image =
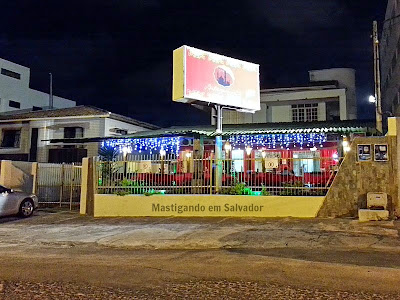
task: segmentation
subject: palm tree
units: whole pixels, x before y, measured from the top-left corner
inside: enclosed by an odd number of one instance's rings
[[[101,147],[99,151],[99,157],[101,161],[106,161],[110,162],[111,161],[115,161],[116,158],[118,154],[118,150],[114,147],[110,145],[105,145]]]

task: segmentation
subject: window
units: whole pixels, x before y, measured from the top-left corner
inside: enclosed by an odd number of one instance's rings
[[[255,151],[255,168],[256,172],[262,172],[263,170],[263,168],[262,163],[263,165],[262,152],[264,151],[259,150],[257,151]]]
[[[43,109],[42,107],[33,106],[32,110],[35,111],[39,111]]]
[[[17,79],[21,79],[21,74],[15,72],[2,68],[1,69],[1,74],[7,76]]]
[[[19,110],[21,106],[20,102],[15,101],[11,100],[9,102],[9,107],[18,108]]]
[[[316,158],[320,158],[320,152],[318,151],[313,152],[309,151],[305,151],[303,152],[294,152],[293,157],[294,158],[293,163],[293,170],[296,176],[303,176],[305,172],[306,173],[321,172],[320,163],[320,159],[316,159]]]
[[[317,121],[318,119],[318,103],[313,103],[315,104],[304,104],[292,105],[292,121],[295,122],[310,122]]]
[[[232,150],[232,171],[237,172],[243,172],[244,170],[244,151],[242,150]]]
[[[19,148],[20,144],[20,137],[21,131],[19,130],[3,130],[1,145],[1,147],[6,148]]]
[[[81,127],[65,127],[64,130],[64,138],[82,138],[83,136],[83,128]]]

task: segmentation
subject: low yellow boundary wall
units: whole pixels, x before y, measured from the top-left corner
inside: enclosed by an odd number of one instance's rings
[[[315,218],[323,203],[325,197],[289,196],[246,196],[224,195],[154,195],[150,196],[138,195],[130,195],[122,196],[114,195],[96,194],[94,197],[94,217],[168,217],[172,216],[177,217],[280,217]]]

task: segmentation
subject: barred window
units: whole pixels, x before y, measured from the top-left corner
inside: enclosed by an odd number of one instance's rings
[[[3,130],[2,134],[1,147],[4,148],[19,148],[20,144],[20,140],[21,130]]]
[[[81,127],[65,127],[64,130],[64,138],[83,138],[83,133],[84,129]]]
[[[293,105],[291,106],[292,110],[292,121],[295,122],[309,122],[318,121],[318,103],[315,103],[311,104],[301,104]]]

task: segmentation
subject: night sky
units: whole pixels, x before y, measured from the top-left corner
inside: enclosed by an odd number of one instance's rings
[[[172,73],[172,51],[184,44],[228,56],[260,64],[260,74],[261,88],[294,86],[308,83],[308,70],[338,67],[356,68],[357,92],[360,118],[373,117],[374,107],[368,103],[367,96],[373,92],[372,42],[370,38],[373,19],[383,21],[387,0],[277,0],[215,1],[147,0],[45,1],[17,0],[0,2],[0,57],[31,68],[31,87],[48,92],[48,72],[53,73],[53,94],[77,101],[77,105],[92,105],[162,126],[202,124],[209,124],[210,119],[208,115],[186,104],[173,103],[171,99]]]

